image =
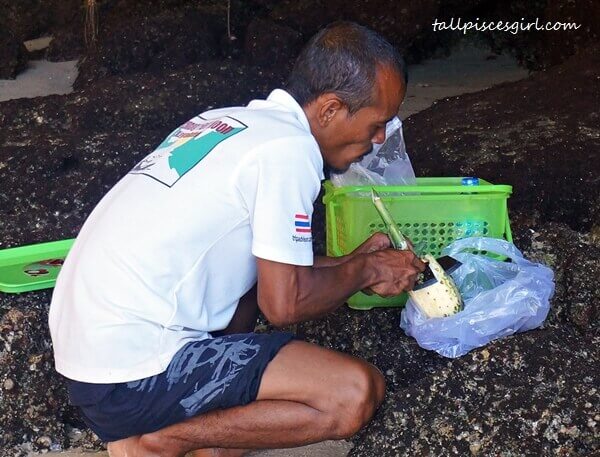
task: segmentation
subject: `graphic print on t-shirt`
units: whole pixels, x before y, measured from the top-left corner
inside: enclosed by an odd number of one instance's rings
[[[159,145],[157,149],[140,161],[129,173],[146,175],[170,187],[174,185],[181,177],[195,166],[211,152],[221,142],[247,128],[247,126],[234,118],[228,117],[208,120],[197,116],[175,130]]]

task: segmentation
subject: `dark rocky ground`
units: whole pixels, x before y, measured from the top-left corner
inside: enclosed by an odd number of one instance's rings
[[[296,331],[307,339],[371,360],[385,373],[388,383],[388,398],[370,426],[355,438],[354,456],[444,455],[587,455],[598,452],[599,393],[598,366],[600,275],[600,51],[594,46],[573,58],[525,80],[438,102],[431,108],[409,118],[404,125],[407,146],[418,175],[476,175],[494,182],[514,185],[514,193],[509,203],[516,244],[528,257],[553,267],[557,286],[550,314],[542,329],[507,338],[453,361],[421,349],[399,329],[399,309],[356,312],[344,307],[325,319],[300,325]],[[189,40],[201,40],[205,33],[214,38],[212,49],[188,55],[168,25],[184,19],[179,12],[163,7],[185,3],[178,0],[156,0],[146,3],[147,16],[126,2],[104,2],[107,12],[101,27],[116,31],[110,7],[126,8],[135,27],[125,28],[123,38],[140,44],[131,48],[113,36],[98,43],[97,51],[83,65],[76,93],[0,103],[0,248],[75,236],[87,215],[106,191],[173,128],[208,107],[245,103],[281,84],[292,53],[325,15],[326,3],[313,2],[314,16],[286,13],[285,5],[304,9],[309,2],[253,2],[261,18],[243,17],[244,5],[238,5],[234,24],[247,24],[249,33],[236,32],[237,40],[223,39],[222,24],[200,29]],[[64,388],[54,370],[46,321],[51,290],[17,295],[0,294],[0,456],[25,455],[28,449],[65,448],[74,444],[94,449],[101,445],[83,426],[75,410],[67,404]],[[453,3],[408,4],[406,15],[427,20]],[[324,253],[323,206],[318,204],[314,223],[316,252]],[[274,21],[273,34],[282,38],[275,50],[269,48],[259,21]],[[144,32],[131,36],[142,24],[160,36],[150,52],[141,45],[152,38]],[[413,33],[396,33],[394,40],[435,44]],[[59,56],[67,52],[69,40],[57,40],[54,51]],[[453,2],[455,8],[477,8],[486,2]],[[264,56],[272,51],[279,65],[265,65]],[[538,50],[520,45],[523,55],[534,56]],[[221,15],[218,7],[206,13]],[[171,53],[182,59],[165,60]],[[434,52],[426,46],[421,55]]]
[[[486,176],[493,177],[493,182],[508,182],[514,187],[511,208],[531,222],[548,221],[562,222],[577,230],[588,230],[600,224],[600,181],[597,176],[600,169],[600,139],[598,128],[600,121],[600,44],[596,44],[565,63],[544,72],[540,72],[521,82],[502,84],[488,90],[439,102],[430,109],[412,116],[406,123],[407,149],[415,151],[411,159],[415,167],[426,175],[445,176],[454,174]]]
[[[543,223],[532,228],[516,224],[515,241],[528,258],[547,264],[555,270],[557,288],[550,313],[542,329],[500,340],[457,359],[447,359],[422,349],[398,329],[400,310],[353,311],[345,308],[320,321],[303,324],[299,332],[309,340],[365,358],[375,364],[386,375],[388,391],[384,404],[371,424],[356,437],[351,456],[446,455],[523,456],[591,456],[598,451],[598,427],[600,396],[598,388],[598,317],[600,290],[594,279],[599,272],[600,244],[591,235],[577,232],[563,224]]]
[[[83,29],[86,8],[84,0],[0,0],[0,77],[14,78],[32,56],[19,46],[21,41],[48,35],[55,37],[46,54],[50,60],[70,60],[88,55],[81,64],[82,76],[77,85],[112,74],[134,71],[154,71],[167,68],[179,68],[217,55],[224,58],[243,58],[251,63],[286,66],[286,60],[295,55],[298,45],[327,23],[341,19],[354,20],[376,29],[403,51],[409,62],[417,61],[434,53],[446,52],[461,35],[454,32],[431,32],[434,18],[442,21],[460,17],[465,21],[476,20],[533,21],[538,17],[541,24],[548,21],[575,22],[582,26],[576,30],[562,31],[507,33],[487,33],[480,35],[498,49],[510,49],[523,64],[532,69],[543,69],[560,63],[600,37],[600,4],[595,0],[427,0],[366,0],[349,2],[342,0],[233,0],[226,2],[215,0],[97,0],[99,40],[92,46],[87,47]],[[126,39],[130,46],[119,46]]]

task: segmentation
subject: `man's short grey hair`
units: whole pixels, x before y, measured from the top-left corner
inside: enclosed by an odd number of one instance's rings
[[[302,107],[315,100],[324,93],[335,93],[347,107],[350,115],[362,108],[370,105],[374,94],[375,78],[377,66],[388,66],[395,70],[403,79],[405,84],[409,81],[405,63],[396,49],[380,35],[372,30],[352,22],[337,22],[327,26],[311,38],[300,54],[289,77],[286,89]]]

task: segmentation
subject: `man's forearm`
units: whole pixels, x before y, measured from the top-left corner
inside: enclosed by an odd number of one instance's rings
[[[335,257],[325,256],[315,256],[313,262],[313,267],[316,268],[330,267],[339,265],[346,262],[351,259],[353,255],[349,254],[344,256]]]
[[[302,267],[286,265],[270,271],[262,270],[266,274],[270,276],[271,281],[261,281],[261,268],[259,270],[259,306],[271,322],[279,326],[288,325],[320,317],[336,309],[344,303],[347,298],[359,290],[369,286],[373,281],[372,268],[368,267],[370,261],[367,255],[355,254],[346,257],[345,261],[334,264],[317,262],[317,265]],[[329,258],[335,261],[339,258]]]
[[[327,258],[333,260],[344,260],[339,262],[300,271],[299,278],[298,295],[293,315],[294,321],[298,322],[318,318],[338,308],[353,294],[369,286],[373,279],[370,272],[368,256],[359,254],[345,256],[341,258]]]

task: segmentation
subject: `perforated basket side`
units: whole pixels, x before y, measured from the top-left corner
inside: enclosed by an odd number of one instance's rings
[[[473,189],[455,185],[461,178],[421,178],[420,185],[408,188],[399,193],[382,189],[378,190],[396,221],[405,235],[410,238],[419,254],[430,253],[435,256],[439,256],[443,248],[457,239],[475,236],[487,236],[512,240],[507,209],[507,200],[512,190],[510,186],[492,184],[482,181],[485,185]],[[326,184],[326,194],[324,199],[327,209],[327,250],[330,255],[341,255],[349,253],[376,231],[385,231],[384,225],[370,200],[370,187],[334,189]],[[384,298],[357,293],[348,300],[349,305],[356,309],[370,309],[374,307],[404,305],[406,295],[390,298]]]

